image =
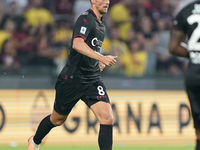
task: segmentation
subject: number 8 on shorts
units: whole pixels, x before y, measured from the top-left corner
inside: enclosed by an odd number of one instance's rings
[[[105,95],[105,94],[104,90],[102,86],[98,86],[97,88],[99,95]]]

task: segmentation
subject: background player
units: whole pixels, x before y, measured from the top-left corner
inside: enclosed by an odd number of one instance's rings
[[[192,114],[194,121],[194,126],[196,133],[197,140],[196,143],[196,150],[200,150],[200,91],[199,93],[200,85],[200,1],[196,1],[186,6],[178,13],[174,22],[174,25],[172,29],[170,42],[168,46],[169,48],[169,52],[174,55],[182,57],[189,57],[189,63],[188,68],[185,79],[186,91],[190,102]],[[188,41],[188,46],[183,45],[182,41],[184,40],[187,35]]]
[[[56,91],[56,95],[55,99],[54,108],[52,114],[46,117],[41,121],[39,126],[34,136],[29,139],[29,145],[28,150],[39,150],[39,145],[44,137],[46,136],[53,127],[58,126],[63,124],[71,110],[74,106],[79,100],[79,99],[83,100],[86,104],[93,112],[97,118],[100,124],[100,128],[98,140],[100,150],[112,150],[112,137],[113,119],[113,115],[109,99],[104,85],[100,78],[100,72],[105,66],[113,66],[116,62],[117,56],[104,56],[99,53],[101,46],[105,36],[106,26],[104,21],[102,17],[103,14],[107,13],[109,5],[109,0],[91,0],[91,9],[83,13],[77,20],[73,31],[73,35],[70,52],[66,66],[64,67],[59,76],[55,87]]]

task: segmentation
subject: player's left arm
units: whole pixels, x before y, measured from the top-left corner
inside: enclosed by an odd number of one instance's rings
[[[99,62],[99,66],[101,73],[103,70],[106,66],[107,65],[103,64],[100,60]]]
[[[184,32],[174,29],[172,29],[170,37],[170,41],[168,45],[168,49],[171,54],[176,56],[183,57],[189,57],[189,54],[186,47],[184,46],[183,46],[182,42],[184,39],[186,35]]]

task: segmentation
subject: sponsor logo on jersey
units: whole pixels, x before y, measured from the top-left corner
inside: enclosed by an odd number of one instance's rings
[[[81,27],[80,33],[85,34],[87,29],[86,27]]]
[[[91,42],[92,46],[96,46],[101,47],[101,46],[103,42],[99,40],[95,37],[96,38],[93,38]]]
[[[194,6],[194,10],[192,10],[192,13],[196,14],[200,14],[200,4],[195,4]]]

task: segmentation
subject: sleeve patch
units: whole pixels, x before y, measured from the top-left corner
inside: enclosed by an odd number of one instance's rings
[[[85,34],[87,29],[87,28],[82,26],[80,32],[80,33]]]

